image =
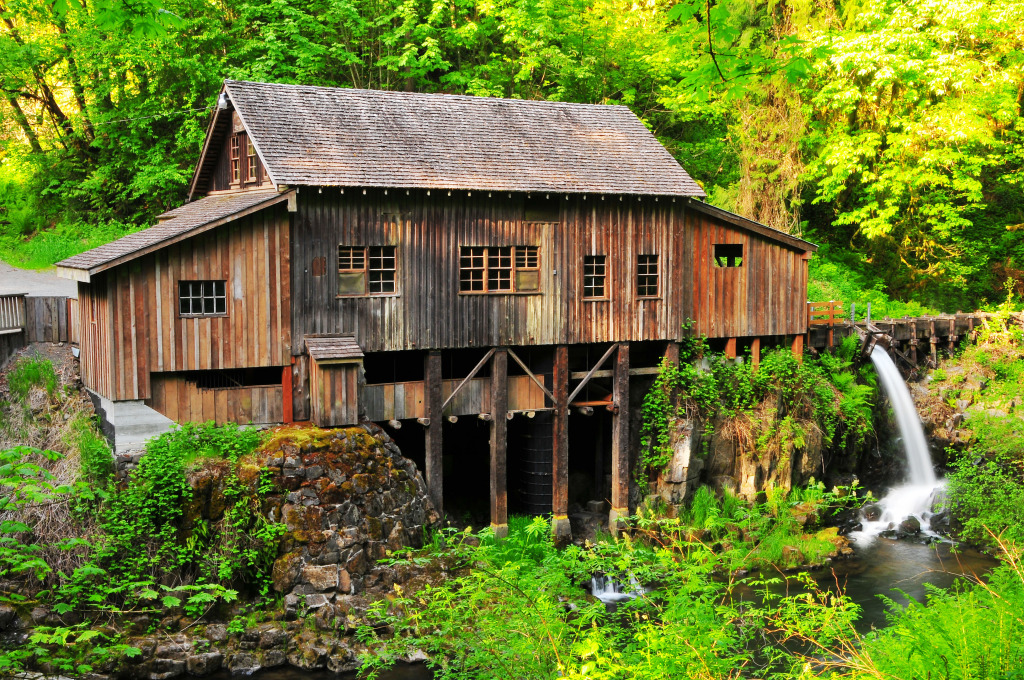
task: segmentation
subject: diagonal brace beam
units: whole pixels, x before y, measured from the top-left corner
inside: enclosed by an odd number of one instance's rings
[[[494,354],[496,350],[491,348],[469,374],[453,391],[444,402],[441,407],[440,411],[442,414],[454,398],[459,392],[480,370],[490,359]]]
[[[567,403],[572,403],[576,397],[588,383],[596,372],[602,367],[607,360],[618,348],[618,344],[613,344],[605,353],[602,357],[583,379],[581,383],[577,386],[568,398]]]
[[[554,395],[550,392],[538,378],[512,350],[508,348],[507,352],[526,373],[532,380],[543,392],[551,402],[553,405],[557,405]]]

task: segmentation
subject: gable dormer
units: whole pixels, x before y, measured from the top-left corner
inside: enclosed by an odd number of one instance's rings
[[[223,91],[207,132],[206,140],[189,189],[189,199],[192,200],[216,192],[273,188],[274,184],[268,175],[265,165],[254,142],[237,110],[232,105]]]

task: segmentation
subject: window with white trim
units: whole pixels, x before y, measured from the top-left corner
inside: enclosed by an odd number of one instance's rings
[[[226,307],[226,281],[179,281],[179,315],[184,316],[222,316],[227,314]]]

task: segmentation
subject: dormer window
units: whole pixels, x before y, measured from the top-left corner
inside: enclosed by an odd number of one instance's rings
[[[231,135],[230,142],[230,156],[231,182],[234,184],[240,184],[240,142],[239,135]]]
[[[256,181],[258,178],[258,158],[254,147],[251,141],[247,138],[246,144],[247,148],[247,181]]]

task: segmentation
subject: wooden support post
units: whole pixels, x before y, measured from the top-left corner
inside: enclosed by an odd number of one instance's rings
[[[793,337],[792,346],[792,353],[799,363],[802,363],[803,359],[803,342],[804,338],[803,335],[797,335]]]
[[[491,526],[497,538],[504,538],[508,535],[507,504],[507,472],[506,468],[507,438],[507,420],[502,417],[491,418],[490,455],[490,476]],[[507,384],[507,349],[498,349],[493,354],[491,370],[491,398],[492,414],[502,414],[507,412],[508,395]]]
[[[566,545],[571,539],[571,529],[567,514],[568,508],[568,388],[569,379],[568,358],[568,346],[560,345],[555,348],[555,354],[552,377],[553,381],[552,388],[555,399],[553,418],[553,479],[552,483],[553,501],[553,516],[552,529],[556,545]]]
[[[915,322],[910,322],[910,361],[915,367],[918,366],[918,324]]]
[[[930,340],[930,352],[931,364],[933,368],[937,368],[937,347],[938,339],[936,335],[935,323],[933,319],[929,322]]]
[[[663,356],[670,362],[677,365],[679,362],[680,348],[679,343],[673,342],[669,342],[666,346],[665,351]]]
[[[442,366],[441,351],[433,350],[426,354],[424,368],[426,418],[428,422],[425,433],[425,479],[430,499],[438,513],[443,513],[443,473],[442,460],[443,454],[442,433],[443,429],[442,408]]]
[[[282,381],[283,405],[282,403],[283,422],[287,424],[294,422],[293,413],[292,365],[283,366],[282,373]]]
[[[612,470],[611,509],[609,519],[609,528],[614,534],[624,527],[624,521],[629,515],[628,491],[629,487],[629,453],[630,419],[629,388],[629,344],[621,343],[618,347],[614,370],[612,396],[616,409],[612,417]]]
[[[760,350],[761,340],[759,336],[752,339],[751,348],[751,363],[754,370],[758,369],[760,362],[760,356],[761,352]]]
[[[725,347],[725,354],[726,358],[731,359],[735,359],[736,355],[737,339],[734,337],[732,337],[727,339]]]

